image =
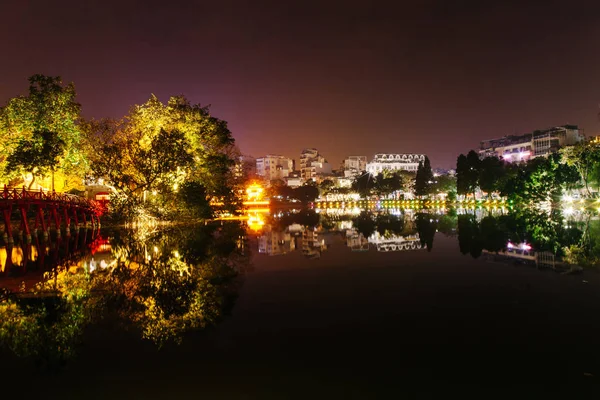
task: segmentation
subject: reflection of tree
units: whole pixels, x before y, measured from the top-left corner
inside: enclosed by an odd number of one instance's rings
[[[357,229],[359,233],[363,234],[363,236],[368,238],[370,236],[375,232],[376,228],[376,224],[374,216],[372,213],[366,211],[362,211],[357,217],[353,219],[353,226]]]
[[[300,212],[296,213],[289,212],[284,214],[280,217],[272,221],[272,225],[281,231],[293,224],[297,224],[302,225],[306,227],[315,227],[319,225],[320,218],[318,214],[313,210],[306,209],[302,209]]]
[[[433,242],[437,227],[437,221],[434,219],[436,216],[426,213],[418,213],[416,217],[416,224],[417,230],[419,234],[420,241],[422,245],[426,245],[428,251],[431,251],[433,244]]]
[[[396,235],[397,236],[402,234],[404,230],[404,216],[401,217],[389,214],[378,214],[375,219],[375,222],[377,226],[376,230],[381,236],[388,237],[392,235]]]
[[[61,268],[50,274],[25,298],[13,298],[3,294],[0,298],[0,344],[19,355],[32,357],[51,367],[60,365],[73,356],[85,326],[99,318],[116,317],[140,331],[142,336],[160,345],[168,341],[180,342],[185,332],[203,327],[216,321],[233,304],[241,279],[241,274],[248,263],[248,254],[244,251],[243,231],[239,224],[226,224],[222,227],[202,226],[143,235],[144,242],[138,241],[131,230],[120,236],[112,232],[114,255],[118,262],[115,267],[90,273],[83,270]]]
[[[217,320],[224,308],[229,308],[232,298],[234,298],[239,280],[235,279],[247,260],[247,255],[239,254],[237,243],[242,233],[240,225],[227,224],[217,229],[213,227],[199,227],[193,230],[174,231],[164,237],[157,237],[157,246],[152,246],[151,250],[142,252],[138,251],[129,252],[129,260],[120,263],[107,282],[107,292],[111,293],[110,300],[115,303],[120,311],[120,317],[138,327],[141,331],[144,338],[151,339],[160,346],[171,339],[179,343],[185,331],[201,328]]]
[[[188,330],[204,327],[208,323],[213,322],[219,314],[220,302],[216,287],[210,283],[211,276],[208,265],[189,265],[174,254],[150,260],[137,269],[127,268],[122,265],[113,272],[107,288],[111,294],[110,298],[118,307],[121,317],[140,328],[143,338],[151,339],[160,346],[170,340],[180,341],[183,333]]]
[[[458,215],[458,239],[460,252],[463,254],[470,254],[475,258],[480,257],[483,247],[479,232],[479,228],[474,215]]]
[[[81,340],[83,329],[93,316],[98,304],[98,299],[90,296],[91,284],[89,277],[83,274],[74,274],[62,268],[46,276],[46,280],[38,285],[32,297],[15,299],[7,298],[0,300],[0,338],[1,344],[20,356],[31,357],[35,358],[37,362],[49,368],[54,368],[63,364],[74,355],[76,346]]]

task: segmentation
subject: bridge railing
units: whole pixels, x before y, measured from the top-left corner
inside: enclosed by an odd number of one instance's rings
[[[16,187],[9,188],[6,184],[0,194],[0,200],[22,202],[32,201],[33,202],[39,201],[65,203],[70,205],[93,209],[99,209],[99,204],[94,200],[85,198],[77,195],[46,190],[41,189],[37,190],[29,190],[24,187],[20,188]]]

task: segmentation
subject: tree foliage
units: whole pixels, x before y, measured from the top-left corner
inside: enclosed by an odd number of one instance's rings
[[[458,158],[456,172],[457,178],[457,193],[463,195],[474,193],[477,188],[480,171],[480,161],[476,152],[472,150],[465,157],[462,153]]]
[[[32,178],[28,187],[31,188],[37,177],[43,177],[49,173],[54,171],[60,162],[60,157],[64,155],[65,142],[53,132],[47,131],[34,131],[29,140],[22,138],[18,143],[15,149],[6,159],[6,169],[8,172],[22,170],[32,175]]]
[[[229,211],[237,211],[241,202],[240,194],[243,177],[236,173],[235,163],[241,157],[226,123],[210,115],[208,108],[192,104],[184,96],[173,97],[164,105],[154,95],[146,103],[133,107],[128,115],[121,120],[108,120],[90,121],[85,124],[88,151],[91,156],[91,176],[96,179],[101,178],[116,189],[122,195],[134,201],[154,206],[154,213],[165,215],[191,198],[189,190],[196,187],[208,198],[213,198]],[[185,183],[189,183],[185,197],[175,195]]]
[[[22,150],[30,144],[40,141],[36,133],[47,132],[53,132],[57,137],[51,141],[57,143],[63,143],[64,150],[56,159],[56,169],[65,179],[60,189],[67,191],[76,181],[80,187],[87,164],[86,158],[81,147],[81,137],[79,126],[81,105],[76,101],[76,92],[73,83],[63,85],[60,77],[50,77],[42,75],[34,75],[29,78],[29,92],[27,96],[20,96],[10,99],[6,105],[0,109],[0,135],[3,139],[0,143],[0,170],[5,176],[0,176],[5,182],[18,176],[21,171],[13,168],[19,166],[15,164],[7,168],[8,157],[17,149]],[[76,180],[68,179],[72,176],[77,176]]]
[[[429,159],[426,156],[423,163],[419,163],[415,180],[415,195],[420,196],[425,196],[431,193],[432,184],[434,179]]]

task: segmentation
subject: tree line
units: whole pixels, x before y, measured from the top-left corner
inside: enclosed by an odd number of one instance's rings
[[[496,157],[488,157],[481,159],[475,151],[471,150],[467,155],[461,154],[457,160],[456,174],[457,180],[456,187],[458,195],[474,195],[479,188],[487,197],[495,193],[505,197],[523,206],[532,206],[546,202],[551,205],[557,203],[565,191],[585,188],[586,195],[591,195],[594,189],[600,189],[600,147],[592,142],[583,142],[572,146],[564,147],[558,152],[545,157],[537,157],[521,163],[512,163],[506,162]]]
[[[143,215],[174,219],[183,215],[208,217],[213,212],[208,199],[230,211],[236,210],[239,205],[238,191],[243,179],[233,168],[240,154],[226,122],[211,115],[209,108],[192,103],[183,96],[171,97],[165,105],[153,94],[145,104],[133,106],[128,114],[119,119],[86,119],[81,116],[81,106],[77,101],[74,83],[63,84],[60,77],[30,76],[28,94],[10,99],[0,110],[0,133],[4,140],[0,144],[0,178],[6,185],[19,186],[27,181],[30,188],[37,182],[50,179],[44,186],[57,190],[82,194],[85,182],[102,182],[112,187],[115,193],[113,202],[115,214],[128,218]]]

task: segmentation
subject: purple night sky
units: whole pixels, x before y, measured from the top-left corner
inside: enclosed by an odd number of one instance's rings
[[[43,1],[7,0],[0,2],[1,23],[0,104],[4,105],[9,98],[27,92],[27,77],[36,73],[62,76],[65,82],[74,81],[86,117],[122,117],[132,104],[143,103],[152,92],[165,102],[170,95],[185,94],[193,103],[212,104],[212,114],[227,121],[243,153],[256,156],[272,153],[298,158],[303,147],[317,147],[335,168],[346,155],[366,155],[369,159],[377,152],[426,152],[434,166],[453,167],[458,154],[477,146],[480,140],[568,123],[580,125],[588,136],[600,132],[598,117],[600,98],[600,1],[488,1],[474,0],[393,2],[317,1],[288,2],[232,1]]]

